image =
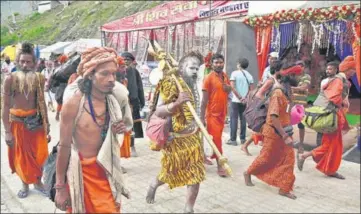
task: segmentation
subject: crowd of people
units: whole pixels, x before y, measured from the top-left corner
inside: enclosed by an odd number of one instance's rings
[[[106,47],[91,48],[77,55],[81,55],[76,67],[67,78],[61,80],[55,69],[68,61],[68,56],[58,57],[58,62],[46,61],[38,64],[32,44],[24,43],[18,53],[14,63],[6,59],[2,67],[2,116],[11,171],[19,177],[23,184],[18,193],[18,198],[26,198],[29,193],[29,185],[33,184],[34,188],[45,195],[49,195],[49,188],[55,188],[55,206],[61,210],[74,213],[119,213],[121,209],[121,197],[131,198],[121,175],[126,172],[126,166],[120,165],[120,159],[138,155],[135,148],[135,139],[144,137],[143,121],[139,113],[145,105],[143,85],[140,73],[135,67],[135,57],[129,52],[117,53],[114,49]],[[348,81],[355,73],[355,60],[351,55],[340,62],[332,61],[327,63],[325,69],[327,76],[321,83],[319,95],[314,104],[327,108],[332,105],[336,109],[338,125],[336,132],[322,134],[319,146],[311,151],[304,152],[305,125],[299,122],[300,137],[295,156],[293,147],[296,141],[289,130],[291,123],[290,108],[296,104],[309,105],[301,100],[294,99],[293,90],[304,91],[306,95],[312,81],[307,71],[307,63],[301,58],[290,64],[280,60],[279,53],[273,52],[269,54],[269,65],[265,70],[260,82],[256,85],[255,77],[248,71],[249,61],[243,56],[237,62],[237,70],[233,71],[229,77],[224,69],[225,57],[217,52],[206,62],[200,52],[189,52],[180,59],[175,71],[177,81],[169,74],[165,73],[155,89],[148,123],[156,124],[162,130],[167,126],[166,143],[161,149],[162,155],[159,173],[150,184],[145,199],[147,203],[154,204],[157,188],[165,183],[171,188],[188,186],[184,213],[193,213],[196,200],[202,181],[206,178],[205,165],[213,165],[212,159],[216,159],[218,176],[227,177],[227,172],[216,153],[207,157],[205,147],[206,143],[197,125],[196,116],[204,125],[219,152],[223,154],[223,135],[228,106],[231,105],[230,120],[230,138],[227,144],[237,146],[238,118],[240,119],[240,136],[241,148],[247,155],[251,155],[247,148],[252,142],[262,146],[260,153],[243,174],[246,186],[253,186],[252,175],[266,183],[279,188],[279,194],[292,199],[296,199],[293,189],[295,180],[294,165],[302,171],[304,162],[308,157],[312,157],[316,164],[316,168],[327,176],[344,179],[338,171],[342,156],[342,135],[350,129],[345,116],[349,106],[348,95],[350,85]],[[57,101],[56,120],[60,122],[60,138],[57,145],[56,174],[55,184],[49,187],[42,183],[43,168],[48,156],[48,143],[51,139],[48,110],[55,111],[52,99]],[[247,124],[245,118],[245,110],[251,93],[260,100],[267,100],[267,115],[260,131],[252,133],[250,138],[246,139]],[[200,76],[201,68],[205,62],[211,66],[210,74]],[[196,109],[197,115],[193,115],[188,102]],[[10,72],[15,66],[17,71]]]

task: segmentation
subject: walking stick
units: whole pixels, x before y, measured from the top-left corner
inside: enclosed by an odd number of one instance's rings
[[[186,104],[190,110],[190,111],[194,118],[202,133],[205,137],[207,141],[212,148],[216,156],[218,157],[219,163],[226,171],[227,174],[232,177],[232,170],[228,164],[228,162],[227,158],[222,155],[214,143],[211,136],[209,134],[198,116],[191,102],[189,100]],[[159,62],[160,66],[160,70],[164,71],[164,69],[166,65],[169,69],[174,71],[175,67],[174,69],[170,64],[169,61],[164,58]],[[174,73],[174,72],[169,71],[169,73],[173,79],[174,79],[176,84],[179,91],[179,92],[183,92],[184,91],[180,83]],[[153,48],[153,50],[149,50],[149,52],[157,57],[159,57],[160,54],[155,53],[154,49],[152,45],[148,39],[149,44],[149,48]],[[168,53],[168,56],[173,64],[177,63],[176,62]],[[155,42],[157,41],[154,41],[155,45],[160,46]],[[163,53],[163,57],[164,55],[166,53]],[[158,52],[160,52],[159,49]],[[162,48],[157,48],[160,49]]]

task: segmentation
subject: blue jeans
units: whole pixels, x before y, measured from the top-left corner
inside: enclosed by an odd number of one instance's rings
[[[231,141],[236,141],[237,135],[238,123],[238,119],[239,117],[241,121],[241,125],[240,138],[241,140],[245,140],[246,134],[246,121],[243,115],[244,110],[245,112],[246,105],[239,103],[232,102],[231,105],[230,123],[231,135]]]

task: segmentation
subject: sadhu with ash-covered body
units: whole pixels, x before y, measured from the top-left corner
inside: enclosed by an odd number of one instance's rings
[[[193,210],[199,190],[200,184],[205,178],[204,155],[199,131],[194,118],[189,108],[186,104],[187,100],[195,106],[199,106],[199,100],[192,95],[197,92],[196,85],[198,71],[202,61],[201,53],[191,52],[182,57],[179,63],[179,73],[182,78],[177,77],[184,92],[180,93],[175,80],[169,74],[165,73],[163,79],[158,83],[153,100],[153,108],[151,113],[160,118],[166,118],[168,122],[166,126],[170,126],[171,132],[166,144],[162,150],[161,171],[149,186],[146,198],[147,203],[154,203],[156,191],[158,187],[164,184],[168,184],[171,189],[187,185],[187,198],[184,210],[185,213],[193,213]],[[151,148],[156,150],[157,146],[153,143]],[[149,123],[152,123],[153,117],[150,117]]]
[[[40,191],[45,194],[46,192],[41,181],[42,173],[42,167],[48,156],[48,140],[50,140],[50,136],[46,137],[50,129],[47,112],[46,104],[44,98],[44,91],[45,79],[43,75],[35,71],[36,57],[34,54],[33,45],[28,43],[24,43],[17,56],[18,71],[14,72],[5,78],[3,94],[4,104],[2,115],[5,131],[5,140],[8,146],[9,163],[12,173],[16,173],[20,178],[23,184],[22,188],[18,193],[18,198],[24,198],[28,196],[29,190],[29,184],[34,184],[35,189]]]

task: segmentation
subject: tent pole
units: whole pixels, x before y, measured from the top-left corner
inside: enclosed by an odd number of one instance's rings
[[[209,51],[211,51],[211,21],[212,15],[211,11],[212,5],[212,0],[210,0],[209,7],[210,14],[209,21],[209,36],[208,34],[209,38],[209,42],[208,40],[209,44]]]

